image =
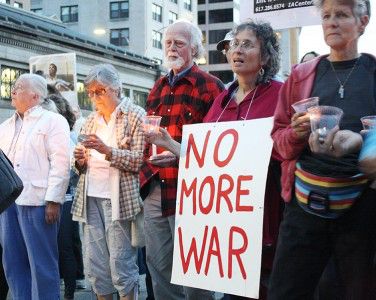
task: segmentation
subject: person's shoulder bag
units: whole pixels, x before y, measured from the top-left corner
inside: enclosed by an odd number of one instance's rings
[[[23,189],[23,185],[22,181],[16,173],[13,168],[12,164],[6,155],[0,150],[0,213],[1,213],[12,204],[13,204],[18,197],[21,193]]]

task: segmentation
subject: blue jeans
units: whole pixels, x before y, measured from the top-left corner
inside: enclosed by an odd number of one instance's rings
[[[82,255],[77,257],[75,251],[77,242],[79,243],[79,247],[78,251],[81,251],[81,243],[79,233],[79,226],[78,222],[72,220],[71,208],[72,206],[72,201],[66,201],[62,208],[62,212],[60,222],[60,226],[58,236],[59,258],[59,267],[61,276],[64,280],[65,290],[64,297],[70,299],[74,299],[74,294],[76,287],[76,279],[80,279],[77,276],[79,272],[79,267],[82,267]]]
[[[58,223],[51,224],[47,224],[45,220],[45,206],[22,206],[14,204],[0,215],[0,240],[3,247],[3,262],[5,274],[9,285],[10,291],[14,300],[50,300],[60,299],[60,283],[58,265],[58,248],[57,243]]]

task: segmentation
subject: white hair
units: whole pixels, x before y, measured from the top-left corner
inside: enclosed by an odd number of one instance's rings
[[[183,25],[185,29],[185,33],[189,34],[190,40],[190,44],[195,50],[193,54],[193,58],[195,59],[199,59],[204,56],[205,50],[202,44],[202,32],[198,26],[186,20],[182,19],[178,20],[171,24],[166,28],[166,32],[170,29],[179,24]]]
[[[18,80],[27,81],[30,87],[30,90],[36,94],[39,98],[39,103],[42,103],[47,96],[48,93],[47,88],[47,81],[42,76],[34,74],[26,74],[26,73],[19,76]]]
[[[122,84],[121,83],[119,74],[115,67],[110,64],[98,64],[93,67],[89,72],[87,76],[84,81],[84,85],[86,86],[90,85],[93,81],[96,81],[106,87],[109,87],[115,90],[119,89],[120,92]]]
[[[367,14],[370,18],[370,1],[368,0],[340,0],[341,3],[351,6],[352,9],[355,16],[359,18]],[[321,9],[324,4],[326,0],[313,0],[314,5],[318,8]]]

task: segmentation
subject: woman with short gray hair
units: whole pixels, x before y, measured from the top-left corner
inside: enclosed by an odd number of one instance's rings
[[[132,246],[131,235],[131,223],[142,216],[142,202],[139,192],[139,180],[138,173],[143,162],[144,135],[141,127],[145,111],[127,98],[121,98],[121,84],[118,72],[112,65],[101,64],[93,67],[85,79],[85,88],[96,109],[87,119],[81,130],[78,139],[80,144],[74,149],[75,167],[80,176],[72,209],[73,219],[83,223],[84,235],[84,256],[85,272],[99,300],[112,299],[112,293],[118,292],[122,300],[137,299],[138,283],[137,248]]]
[[[282,195],[286,203],[269,288],[268,300],[289,299],[312,299],[322,273],[330,260],[334,262],[336,273],[329,283],[326,292],[332,291],[334,286],[339,288],[333,297],[323,297],[330,299],[375,299],[374,280],[374,266],[376,219],[376,190],[369,187],[368,178],[359,170],[358,163],[359,149],[363,140],[359,133],[362,129],[361,117],[376,114],[376,58],[372,55],[358,52],[358,43],[369,22],[370,4],[368,0],[323,0],[314,2],[320,12],[324,39],[330,50],[329,54],[317,57],[305,63],[294,66],[290,76],[280,91],[272,132],[275,148],[283,158],[281,179]],[[310,97],[318,97],[320,106],[311,110],[327,109],[344,112],[339,125],[331,129],[324,124],[311,132],[311,124],[315,119],[315,115],[302,111],[295,111],[292,104]],[[327,116],[329,122],[333,122],[336,116]],[[344,148],[350,138],[353,142]]]

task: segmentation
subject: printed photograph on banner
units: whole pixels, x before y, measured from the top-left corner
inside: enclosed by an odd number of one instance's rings
[[[320,16],[318,10],[314,7],[313,0],[240,0],[240,21],[244,21],[248,19],[268,21],[275,30],[284,29],[312,25],[316,25],[320,24]]]
[[[270,136],[274,118],[265,118],[256,120],[184,125],[183,132],[178,181],[172,278],[171,283],[254,298],[258,298],[260,281],[264,201],[266,181],[273,142]]]
[[[77,87],[76,64],[76,57],[75,53],[66,53],[62,54],[57,54],[38,56],[31,57],[29,60],[30,72],[44,77],[51,88],[55,89],[62,94],[62,96],[68,100],[71,104],[77,104]]]

